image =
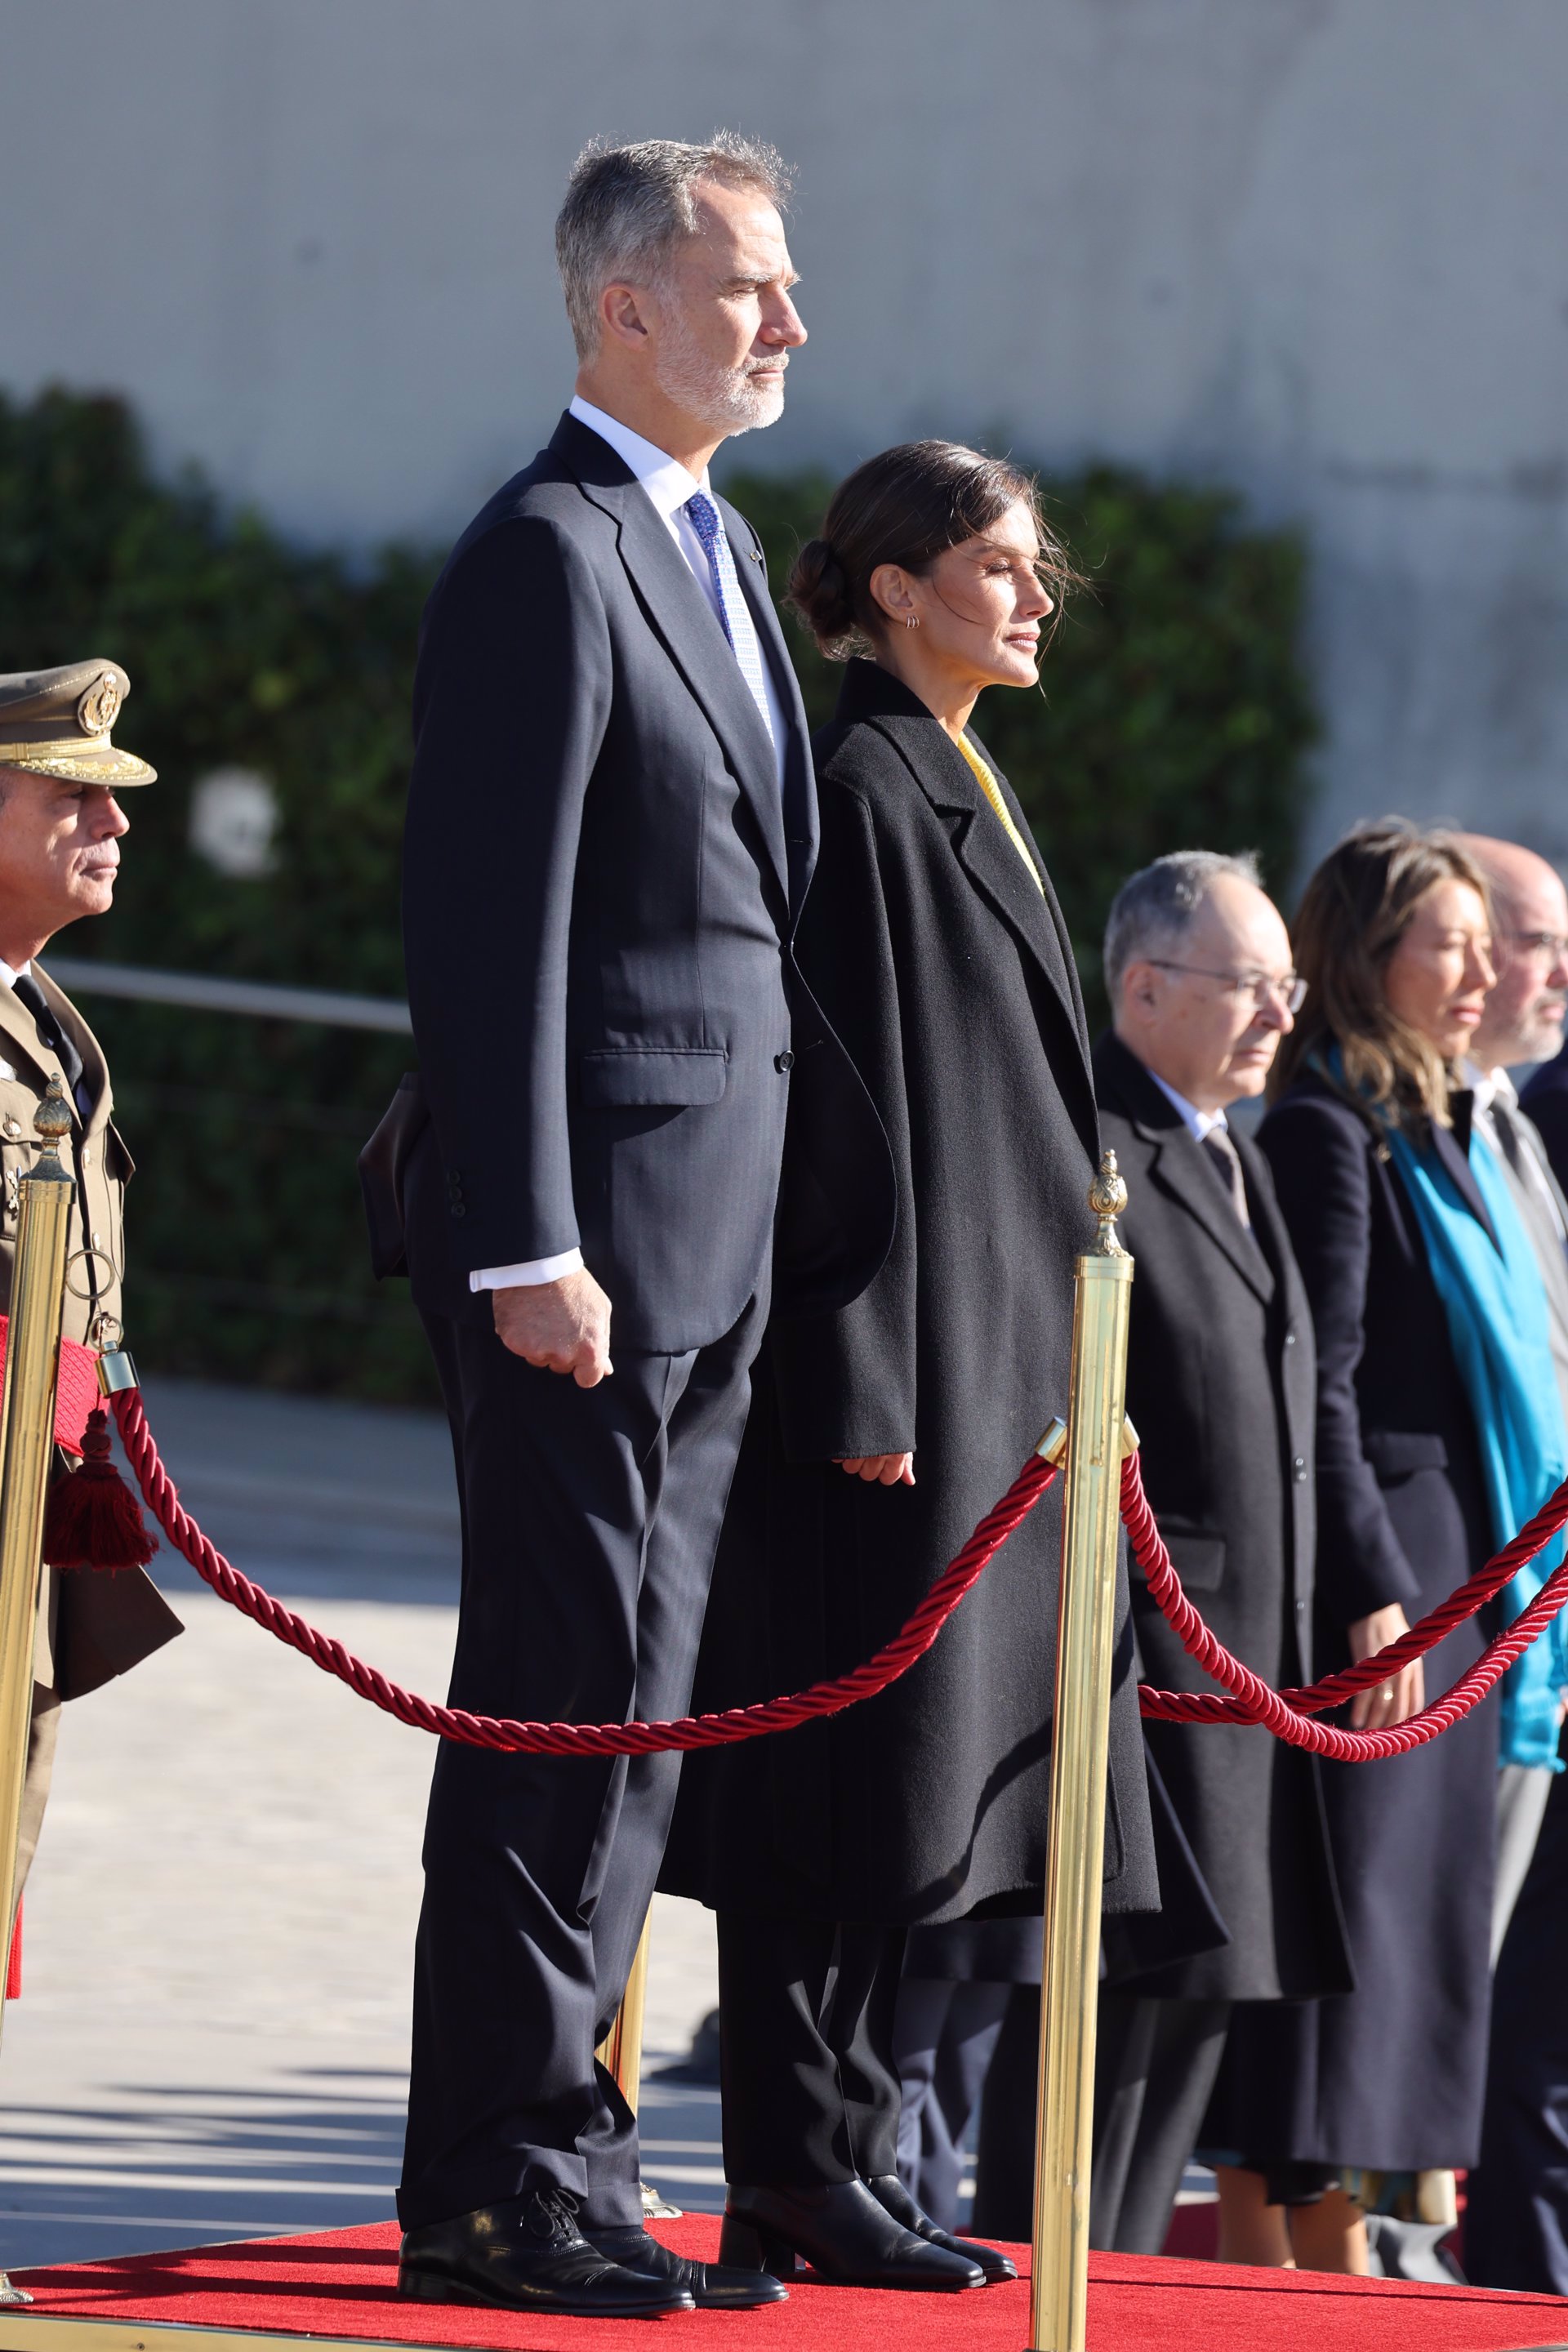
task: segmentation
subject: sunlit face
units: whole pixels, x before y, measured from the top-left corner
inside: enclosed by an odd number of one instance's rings
[[[1384,978],[1386,1001],[1400,1020],[1423,1037],[1446,1063],[1453,1063],[1469,1051],[1495,980],[1489,919],[1483,899],[1471,885],[1451,877],[1434,885],[1417,903],[1409,924],[1386,961]]]
[[[0,769],[0,929],[10,941],[45,940],[78,918],[109,911],[120,864],[119,845],[130,824],[113,793],[103,787],[64,780],[24,770]]]
[[[1562,1047],[1568,999],[1568,895],[1559,876],[1542,860],[1521,861],[1521,870],[1496,897],[1500,927],[1493,953],[1498,977],[1476,1037],[1476,1055],[1485,1067],[1514,1066],[1552,1058]]]
[[[919,635],[919,646],[910,646],[922,664],[951,677],[956,688],[976,690],[990,683],[1025,688],[1037,684],[1042,624],[1055,607],[1039,577],[1040,544],[1033,519],[1026,504],[1017,501],[982,534],[942,553],[920,574],[896,565],[879,566],[870,579],[870,592],[890,634]]]
[[[1163,956],[1130,962],[1122,978],[1117,1030],[1148,1066],[1198,1109],[1211,1114],[1263,1089],[1281,1037],[1295,1025],[1289,1002],[1295,980],[1289,935],[1277,908],[1263,891],[1237,875],[1216,875],[1189,925]]]
[[[759,192],[705,181],[697,191],[698,230],[677,247],[654,282],[636,298],[651,341],[651,363],[659,390],[692,424],[727,435],[773,424],[783,411],[789,353],[807,339],[789,290],[797,283],[780,214]]]

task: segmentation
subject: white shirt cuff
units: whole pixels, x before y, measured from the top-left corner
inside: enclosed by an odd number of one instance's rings
[[[475,1293],[512,1287],[539,1286],[582,1270],[584,1263],[580,1248],[574,1248],[552,1256],[496,1268],[489,1268],[470,1272],[469,1290]]]

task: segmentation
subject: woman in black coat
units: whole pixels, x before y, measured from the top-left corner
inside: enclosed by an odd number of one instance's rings
[[[1017,803],[966,723],[983,685],[1032,686],[1053,565],[1026,477],[967,449],[930,442],[888,452],[847,479],[795,568],[790,593],[826,650],[870,649],[849,664],[836,720],[816,739],[823,846],[796,946],[801,967],[875,1100],[898,1171],[898,1233],[880,1275],[840,1314],[774,1326],[763,1356],[710,1607],[697,1696],[704,1706],[763,1698],[858,1664],[898,1629],[1017,1470],[1068,1394],[1074,1257],[1093,1234],[1086,1200],[1100,1150],[1084,1015],[1066,929]],[[967,2258],[900,2190],[894,2166],[900,2098],[891,2030],[905,1933],[912,1924],[1039,1910],[1046,1866],[1060,1510],[1048,1497],[1003,1549],[925,1658],[889,1691],[826,1724],[688,1760],[668,1885],[718,1910],[728,2212],[722,2256],[902,2285],[966,2285],[1007,2269],[982,2248]],[[1158,1902],[1123,1580],[1106,1843],[1107,1906],[1153,1909]]]
[[[1491,1229],[1468,1157],[1468,1097],[1450,1097],[1450,1081],[1491,982],[1484,885],[1455,843],[1391,823],[1357,831],[1338,845],[1309,884],[1295,929],[1296,961],[1311,992],[1279,1056],[1279,1098],[1259,1133],[1312,1309],[1318,1351],[1316,1669],[1326,1674],[1383,1647],[1471,1574],[1492,1549],[1476,1427],[1413,1202],[1387,1139],[1397,1128],[1436,1157],[1471,1213]],[[1430,1745],[1385,1762],[1322,1765],[1323,1790],[1355,1977],[1354,1992],[1309,2005],[1241,2011],[1205,2135],[1254,2177],[1222,2171],[1227,2236],[1238,2258],[1365,2270],[1364,2206],[1439,2220],[1445,2189],[1431,2178],[1476,2162],[1486,2054],[1498,1729],[1495,1696]],[[1436,1697],[1473,1664],[1485,1637],[1473,1619],[1426,1655],[1425,1692]],[[1358,1700],[1355,1720],[1394,1723],[1423,1704],[1420,1664]]]

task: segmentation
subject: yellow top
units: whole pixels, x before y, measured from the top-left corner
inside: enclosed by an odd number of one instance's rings
[[[1036,864],[1011,815],[994,776],[963,734],[956,738],[957,745],[973,773],[979,786],[999,819],[1009,839],[1024,862],[1036,887],[1043,894],[1043,885]]]

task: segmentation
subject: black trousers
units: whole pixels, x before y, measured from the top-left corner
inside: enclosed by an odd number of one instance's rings
[[[1099,2000],[1089,2243],[1098,2250],[1158,2254],[1163,2245],[1184,2168],[1197,2140],[1225,2045],[1233,2003],[1147,1999],[1102,1990]],[[1039,2004],[1037,1987],[1015,1987],[986,2084],[982,2107],[973,2227],[982,2235],[1026,2241],[1031,2231]]]
[[[979,2101],[1001,2031],[1012,1987],[1002,1981],[912,1977],[906,1970],[899,1992],[895,2029],[895,2053],[900,2079],[900,2175],[917,2203],[940,2227],[957,2229],[965,2135]]]
[[[1185,2167],[1196,2144],[1226,2045],[1233,2006],[1229,2001],[1149,1998],[1101,1990],[1098,2015],[1090,2244],[1098,2250],[1157,2255],[1163,2247]]]
[[[737,2185],[800,2188],[871,2178],[896,2172],[900,2096],[893,2032],[905,1936],[903,1927],[720,1911],[718,1927],[723,2142],[726,2177]]]
[[[554,2184],[579,2197],[584,2222],[605,2228],[641,2221],[636,2120],[592,2054],[618,2008],[658,1873],[678,1786],[679,1756],[613,1760],[499,1755],[442,1742],[436,1760],[424,1851],[425,1893],[417,1935],[409,2116],[398,2211],[405,2228],[437,2221]],[[594,1390],[522,1362],[484,1328],[426,1318],[452,1427],[463,1523],[463,1581],[451,1703],[472,1711],[519,1717],[600,1722],[681,1714],[689,1702],[713,1559],[749,1399],[749,1374],[767,1310],[760,1296],[722,1340],[674,1357],[614,1350],[616,1370]]]
[[[1568,1938],[1568,1774],[1554,1776],[1534,1852],[1500,1949],[1496,1971],[1479,2167],[1469,2174],[1464,2238],[1466,2274],[1479,2286],[1568,2295],[1568,2018],[1561,1998]]]

